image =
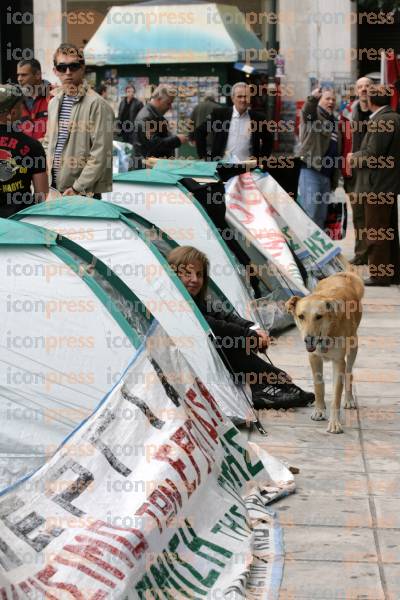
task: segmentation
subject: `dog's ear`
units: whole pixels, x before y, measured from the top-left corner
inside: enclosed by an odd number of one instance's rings
[[[286,311],[289,313],[293,315],[295,312],[296,307],[297,303],[300,299],[300,297],[298,296],[292,296],[285,304]]]

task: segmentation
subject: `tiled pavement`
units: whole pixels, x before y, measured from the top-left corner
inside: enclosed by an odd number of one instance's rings
[[[326,423],[310,421],[311,408],[288,411],[263,411],[261,420],[268,432],[267,438],[252,432],[251,439],[259,443],[275,456],[300,469],[296,477],[297,493],[274,504],[284,530],[285,562],[280,600],[400,600],[400,287],[392,286],[388,288],[367,288],[364,301],[364,313],[359,332],[360,346],[354,372],[357,410],[342,410],[343,434],[337,435],[325,433]],[[288,371],[303,388],[312,389],[311,374],[305,350],[296,329],[292,329],[280,337],[277,345],[271,348],[270,356],[274,363]],[[328,407],[331,397],[331,365],[325,365]],[[350,235],[344,245],[346,256],[351,255],[352,241]]]

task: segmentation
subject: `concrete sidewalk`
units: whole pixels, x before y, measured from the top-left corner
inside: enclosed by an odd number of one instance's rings
[[[280,600],[373,600],[400,600],[400,323],[400,287],[392,286],[388,288],[367,288],[364,300],[364,313],[359,332],[360,345],[354,371],[357,410],[342,410],[343,434],[336,435],[325,433],[327,422],[311,422],[311,408],[283,411],[262,411],[262,422],[268,433],[267,438],[252,432],[251,439],[267,449],[271,454],[300,469],[296,477],[297,493],[273,505],[284,529],[285,561]],[[276,365],[288,371],[298,384],[306,389],[313,389],[307,354],[296,328],[280,336],[277,345],[271,348],[270,357]],[[331,364],[325,364],[325,375],[328,409],[330,405],[332,387]],[[351,256],[352,240],[351,231],[344,244],[345,255]]]

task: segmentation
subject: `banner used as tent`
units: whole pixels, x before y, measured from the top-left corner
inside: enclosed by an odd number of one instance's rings
[[[313,288],[318,278],[322,278],[343,270],[344,266],[341,255],[341,249],[303,210],[268,173],[253,172],[251,176],[257,189],[263,194],[266,205],[272,213],[288,243],[309,274],[310,280],[308,285],[309,289]]]
[[[140,343],[139,338],[93,278],[88,276],[81,264],[56,242],[56,235],[49,231],[9,220],[0,219],[1,318],[0,323],[0,435],[1,443],[0,466],[0,489],[42,464],[55,450],[64,438],[85,418],[89,416],[115,380],[119,379],[126,368]],[[119,339],[120,349],[116,353],[113,348],[114,341]]]
[[[82,197],[67,197],[32,206],[16,214],[14,218],[45,227],[62,234],[65,245],[97,266],[100,261],[126,285],[162,326],[218,400],[221,408],[226,415],[251,421],[255,420],[254,414],[242,391],[235,387],[223,363],[208,337],[213,335],[209,326],[179,279],[169,268],[165,259],[156,248],[134,225],[129,219],[129,211],[106,202]],[[91,255],[82,256],[82,248]],[[74,239],[79,231],[79,241]]]
[[[258,60],[265,52],[265,48],[246,22],[245,17],[238,7],[208,2],[164,2],[160,1],[112,7],[95,33],[86,45],[84,50],[86,65],[128,65],[143,64],[235,62],[239,60]]]
[[[273,514],[266,505],[294,490],[293,477],[286,467],[259,447],[246,441],[232,424],[224,419],[213,396],[167,337],[160,343],[152,343],[149,335],[148,356],[143,348],[138,352],[128,373],[111,392],[90,419],[81,425],[44,467],[0,498],[0,595],[5,600],[44,597],[61,600],[68,596],[80,600],[187,598],[224,598],[272,600],[278,597],[283,557],[280,529]]]

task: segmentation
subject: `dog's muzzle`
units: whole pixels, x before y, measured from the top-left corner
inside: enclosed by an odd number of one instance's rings
[[[311,353],[315,351],[319,338],[318,338],[311,336],[306,336],[304,339],[306,346],[307,351]]]
[[[327,353],[331,347],[331,339],[329,338],[317,337],[311,336],[307,336],[303,339],[306,345],[307,352],[311,353],[315,351],[318,345],[320,349],[323,353]]]

